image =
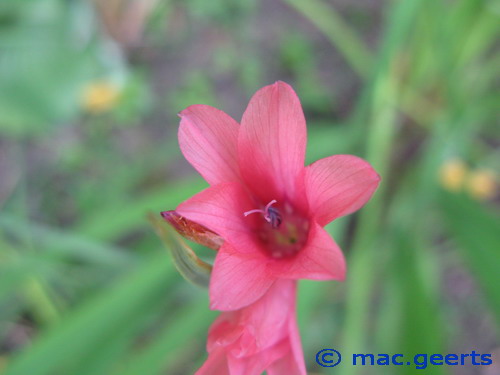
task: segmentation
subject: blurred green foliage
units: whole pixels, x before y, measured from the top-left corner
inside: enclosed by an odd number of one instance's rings
[[[337,221],[328,228],[348,255],[348,279],[345,283],[301,281],[298,310],[306,360],[310,373],[363,374],[415,374],[413,366],[368,368],[341,366],[329,372],[314,363],[315,352],[329,346],[345,352],[416,353],[491,352],[500,345],[500,233],[498,182],[496,195],[483,202],[478,195],[442,189],[439,178],[440,167],[451,158],[459,158],[474,166],[500,170],[498,102],[500,8],[498,2],[485,0],[408,0],[351,6],[343,2],[321,0],[268,2],[225,0],[159,1],[140,17],[147,1],[37,0],[0,3],[0,372],[7,375],[192,374],[203,361],[207,328],[217,314],[208,310],[207,292],[185,282],[175,270],[167,252],[146,220],[146,213],[175,208],[178,203],[207,186],[181,157],[176,140],[177,112],[194,103],[212,104],[239,118],[252,92],[280,78],[294,85],[303,103],[309,126],[308,163],[331,154],[352,153],[370,160],[384,180],[373,201],[357,214]],[[426,369],[429,374],[473,374],[478,369],[437,366]],[[98,82],[107,82],[110,91],[102,90],[92,97],[94,108],[85,103],[86,88]],[[213,257],[211,251],[192,245],[204,260]]]

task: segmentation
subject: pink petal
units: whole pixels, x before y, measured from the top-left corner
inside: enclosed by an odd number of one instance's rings
[[[306,368],[304,361],[304,358],[299,330],[296,318],[296,309],[294,308],[293,312],[292,312],[288,322],[289,336],[290,343],[292,351],[292,358],[288,359],[288,363],[297,365],[296,373],[302,375],[307,375]],[[291,370],[286,374],[294,374],[293,370]]]
[[[303,354],[300,336],[296,319],[296,281],[288,280],[277,280],[262,299],[250,307],[260,304],[262,300],[269,300],[262,305],[267,304],[265,312],[269,315],[276,315],[279,319],[271,326],[272,321],[264,315],[261,318],[263,323],[268,320],[269,325],[263,324],[259,333],[262,339],[265,336],[272,337],[273,334],[282,340],[267,350],[275,353],[273,363],[268,366],[268,374],[283,375],[281,374],[294,375],[306,375],[306,371]],[[255,319],[259,319],[259,314],[252,310]]]
[[[293,279],[334,280],[344,280],[346,271],[345,259],[339,247],[328,233],[318,224],[312,221],[307,245],[294,257],[289,259],[276,261],[268,266],[275,277]]]
[[[223,182],[236,181],[240,180],[239,173],[239,169],[237,161],[237,141],[239,128],[239,124],[227,114],[215,108],[205,105],[192,105],[180,113],[181,120],[178,137],[181,150],[185,157],[191,164],[204,178],[211,185]]]
[[[270,288],[274,281],[270,278],[266,266],[264,255],[259,253],[251,254],[242,254],[234,250],[228,243],[224,243],[219,250],[215,260],[210,281],[209,291],[210,297],[210,308],[214,310],[230,311],[240,309],[258,300]]]
[[[275,344],[288,334],[288,329],[287,322],[290,316],[295,313],[296,285],[296,280],[276,280],[263,297],[253,304],[242,310],[241,309],[240,319],[245,325],[251,329],[256,343],[257,349],[261,350]]]
[[[177,207],[176,212],[190,220],[202,225],[221,236],[225,241],[236,244],[239,252],[247,252],[254,251],[256,245],[254,237],[251,232],[254,218],[244,216],[244,212],[248,211],[255,208],[255,204],[252,203],[247,193],[239,183],[223,183],[207,188],[181,204]]]
[[[268,375],[280,375],[284,374],[291,375],[307,375],[300,336],[296,319],[295,307],[290,314],[288,320],[288,337],[285,341],[287,347],[286,354],[282,356],[268,368]]]
[[[207,359],[204,363],[202,367],[196,371],[195,375],[215,375],[213,374],[222,375],[231,375],[229,371],[227,360],[227,356],[224,348],[218,348],[210,353]]]
[[[303,360],[304,359],[300,360],[300,363],[297,363],[298,358],[294,354],[292,350],[288,347],[287,353],[269,366],[267,370],[267,375],[307,375],[307,374]],[[291,344],[287,343],[285,344],[289,346]]]
[[[261,199],[264,204],[273,199],[281,200],[286,195],[293,199],[295,192],[295,182],[298,174],[304,167],[304,163],[306,144],[306,124],[300,101],[291,87],[283,82],[276,82],[259,90],[251,99],[242,119],[238,142],[239,146],[239,159],[241,174],[249,187]]]
[[[335,155],[317,161],[309,166],[305,170],[305,187],[311,214],[322,227],[337,218],[351,213],[359,209],[369,200],[376,189],[380,181],[380,177],[371,166],[369,163],[360,158],[349,155]]]
[[[274,362],[275,362],[286,355],[288,349],[286,340],[282,340],[280,343],[249,357],[240,358],[236,358],[232,356],[228,356],[228,363],[231,375],[261,375],[265,369],[269,367]],[[281,373],[281,375],[287,374],[289,373]]]
[[[209,330],[207,345],[207,350],[209,353],[221,346],[226,347],[234,343],[242,336],[244,328],[243,326],[238,325],[238,311],[231,311],[220,314],[211,326]]]

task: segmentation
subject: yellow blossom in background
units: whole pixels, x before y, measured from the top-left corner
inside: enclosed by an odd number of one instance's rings
[[[472,197],[479,200],[488,200],[493,198],[497,194],[498,188],[495,172],[491,170],[482,168],[473,171],[468,175],[466,186],[467,190]]]
[[[82,107],[87,111],[95,114],[105,112],[113,108],[117,104],[120,94],[119,88],[114,84],[108,81],[96,81],[89,84],[84,88],[82,100]]]
[[[452,159],[445,162],[441,167],[439,171],[439,177],[441,185],[447,190],[455,192],[461,190],[464,184],[466,176],[468,172],[468,168],[462,160],[458,159]]]

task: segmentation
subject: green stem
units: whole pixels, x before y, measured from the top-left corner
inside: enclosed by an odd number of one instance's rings
[[[347,355],[356,352],[363,352],[366,338],[369,331],[370,309],[370,304],[376,273],[375,264],[380,264],[377,260],[380,240],[379,231],[382,216],[383,198],[387,186],[383,180],[378,191],[370,203],[361,211],[359,223],[352,249],[352,254],[348,262],[349,266],[347,292],[345,331],[345,335],[342,348]],[[396,97],[396,87],[390,75],[377,84],[374,92],[373,109],[375,114],[368,146],[367,158],[382,177],[387,175],[390,156],[397,123],[395,103]],[[353,366],[343,368],[344,374],[355,374],[357,369]]]
[[[367,142],[367,158],[384,180],[388,176],[392,150],[398,123],[397,108],[400,104],[400,90],[397,73],[394,64],[405,38],[408,33],[417,9],[421,2],[420,0],[399,2],[389,20],[389,26],[384,39],[384,43],[375,68],[375,75],[370,94],[370,124]],[[381,241],[384,237],[380,234],[383,223],[384,196],[387,188],[387,181],[383,180],[378,191],[370,203],[361,211],[359,223],[352,248],[352,254],[348,262],[349,266],[347,292],[345,331],[342,350],[347,354],[367,352],[365,347],[369,336],[369,329],[371,301],[373,293],[373,287],[377,273],[382,271],[375,266],[381,267],[383,262],[379,261],[383,256]],[[339,369],[343,375],[350,375],[355,374],[361,369],[354,366],[346,366]]]

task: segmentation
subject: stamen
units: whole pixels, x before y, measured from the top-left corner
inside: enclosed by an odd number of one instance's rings
[[[268,222],[273,224],[273,227],[275,227],[274,217],[276,217],[276,215],[279,215],[277,210],[271,207],[272,203],[273,204],[278,202],[275,200],[273,200],[267,204],[264,210],[265,212],[264,219]]]
[[[277,203],[277,199],[276,201],[275,199],[271,201],[266,205],[265,210],[267,213],[269,209],[272,204]]]
[[[277,203],[277,200],[272,200],[265,206],[264,210],[260,209],[254,209],[243,213],[245,217],[251,214],[256,213],[261,213],[266,221],[271,224],[273,228],[278,228],[281,223],[281,217],[278,210],[272,207],[271,206],[276,203]]]
[[[261,209],[253,209],[255,210],[251,210],[244,213],[244,215],[245,217],[251,214],[256,213],[261,213],[265,215],[265,211]]]

